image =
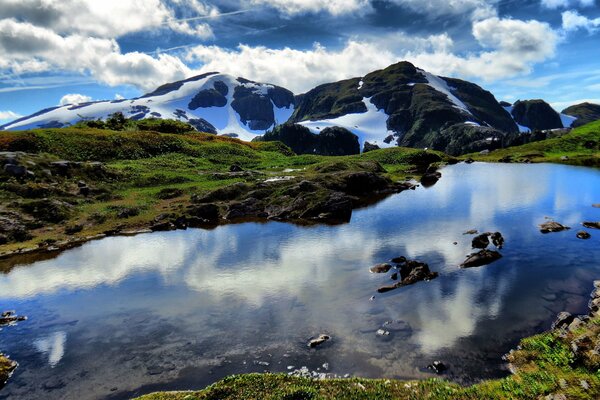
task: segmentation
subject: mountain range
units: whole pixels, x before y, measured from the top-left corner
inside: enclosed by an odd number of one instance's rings
[[[0,126],[0,130],[17,130],[68,126],[83,120],[105,119],[117,111],[134,120],[149,118],[175,119],[187,122],[199,131],[249,140],[279,140],[289,145],[295,152],[334,155],[351,154],[383,147],[400,146],[437,149],[454,155],[504,146],[521,141],[523,136],[535,131],[569,128],[600,119],[600,105],[586,103],[570,107],[559,113],[543,100],[518,101],[513,104],[497,101],[493,94],[473,83],[453,78],[436,76],[407,62],[400,62],[381,70],[375,71],[365,76],[321,85],[303,94],[295,95],[285,88],[213,72],[161,86],[154,91],[134,99],[90,102],[49,108]]]

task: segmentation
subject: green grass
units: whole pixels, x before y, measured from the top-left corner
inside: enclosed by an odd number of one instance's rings
[[[572,340],[586,335],[594,338],[595,342],[591,347],[600,343],[598,336],[600,319],[595,319],[586,327],[563,338],[555,332],[550,332],[524,339],[520,345],[520,349],[511,353],[508,358],[518,372],[506,378],[486,381],[469,387],[463,387],[438,379],[431,379],[419,381],[404,381],[381,379],[338,379],[320,380],[292,377],[280,374],[252,374],[229,377],[203,390],[195,392],[157,393],[140,397],[139,400],[196,400],[309,399],[314,400],[395,399],[467,400],[486,399],[511,400],[540,399],[549,394],[564,394],[569,399],[600,399],[600,373],[596,364],[586,367],[586,361],[575,361],[567,344]],[[586,390],[582,385],[583,380],[589,386]]]
[[[58,128],[0,133],[0,151],[21,151],[27,154],[23,158],[23,163],[34,163],[35,179],[24,182],[5,178],[5,183],[0,182],[0,212],[19,209],[21,203],[29,202],[33,198],[50,197],[73,204],[74,208],[68,220],[57,224],[31,228],[34,239],[0,245],[0,253],[35,247],[53,241],[60,241],[94,235],[123,226],[130,230],[147,227],[150,221],[162,213],[179,212],[188,205],[192,194],[203,194],[240,181],[252,184],[270,177],[288,175],[311,179],[333,169],[349,171],[365,169],[365,161],[380,163],[384,169],[380,172],[396,180],[421,173],[428,166],[454,160],[443,153],[404,148],[383,149],[360,155],[340,157],[330,157],[314,155],[296,155],[286,146],[278,142],[246,142],[219,136],[194,132],[172,134],[147,131],[115,131],[85,127]],[[88,168],[74,169],[71,177],[46,176],[44,171],[51,168],[51,161],[66,160],[80,162],[99,161],[105,164],[105,171],[99,174]],[[82,179],[93,189],[102,191],[105,195],[85,198],[77,195],[77,183]],[[235,163],[245,170],[257,171],[254,177],[228,176],[228,170]],[[122,207],[137,207],[139,214],[122,220],[116,217]],[[73,235],[66,234],[65,227],[81,224],[85,228]],[[172,197],[164,193],[176,193]]]
[[[600,166],[600,121],[596,121],[578,128],[563,136],[542,141],[530,143],[523,145],[496,150],[487,155],[482,155],[478,153],[463,156],[462,158],[472,158],[479,161],[496,162],[511,156],[512,161],[519,162],[529,161],[534,162],[545,162],[562,163],[574,165],[593,166]]]

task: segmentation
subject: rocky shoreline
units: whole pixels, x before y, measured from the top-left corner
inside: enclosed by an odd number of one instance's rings
[[[61,241],[41,242],[35,247],[24,248],[0,253],[0,265],[34,260],[45,255],[54,256],[59,252],[79,246],[90,241],[112,236],[129,236],[144,233],[192,228],[213,229],[217,226],[252,221],[262,222],[277,221],[306,225],[315,224],[342,224],[350,221],[353,210],[373,204],[391,195],[407,190],[415,190],[418,184],[408,181],[396,182],[384,175],[385,169],[377,162],[366,161],[357,164],[359,170],[348,171],[343,165],[335,163],[316,170],[318,173],[309,177],[291,177],[287,179],[277,179],[241,182],[222,187],[204,194],[190,196],[185,206],[179,206],[177,210],[159,214],[153,220],[140,224],[128,225],[129,215],[123,215],[119,225],[112,229],[91,235],[83,236],[76,235],[83,227],[72,228],[74,234]],[[220,173],[228,178],[242,174],[246,177],[254,171],[233,170],[228,173]]]

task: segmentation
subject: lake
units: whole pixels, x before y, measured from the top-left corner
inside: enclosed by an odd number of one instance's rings
[[[593,236],[588,241],[575,238],[583,220],[600,221],[600,210],[591,206],[600,202],[600,170],[548,164],[527,165],[458,164],[442,169],[443,177],[435,186],[397,194],[371,207],[355,211],[349,225],[305,227],[276,222],[229,225],[210,230],[193,229],[98,240],[67,251],[54,258],[12,268],[0,274],[0,310],[14,310],[30,319],[0,332],[0,349],[20,363],[0,397],[31,399],[125,398],[158,390],[199,389],[230,374],[267,371],[284,373],[303,367],[340,376],[422,378],[433,377],[424,367],[438,359],[450,366],[444,378],[465,384],[509,374],[500,357],[516,346],[520,338],[547,330],[558,312],[585,313],[594,278],[600,280],[600,231],[588,230]],[[439,278],[379,295],[376,288],[392,282],[388,275],[369,273],[370,266],[400,256],[426,262]],[[501,231],[506,240],[500,260],[482,268],[457,268],[471,251],[469,230]],[[550,218],[572,227],[571,231],[542,235],[537,226]],[[331,334],[332,340],[316,350],[307,347],[308,339],[321,333]],[[376,334],[382,327],[389,335]]]

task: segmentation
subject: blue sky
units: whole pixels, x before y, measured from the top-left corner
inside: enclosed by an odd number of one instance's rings
[[[321,83],[359,76],[401,60],[407,60],[433,73],[470,80],[493,92],[499,100],[544,98],[558,109],[583,101],[600,102],[600,4],[593,0],[217,0],[0,0],[0,123],[62,103],[138,96],[161,84],[209,71],[219,71],[263,82],[279,84],[299,94]]]

